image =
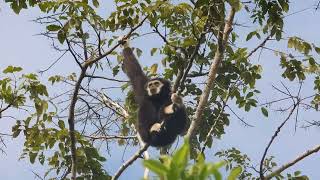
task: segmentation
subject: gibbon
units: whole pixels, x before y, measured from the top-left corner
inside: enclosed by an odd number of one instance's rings
[[[137,129],[139,134],[144,142],[156,147],[161,147],[166,146],[174,142],[177,136],[185,132],[187,124],[187,116],[186,109],[183,103],[182,97],[178,96],[176,93],[172,93],[170,81],[162,78],[157,78],[149,79],[143,71],[131,48],[130,48],[127,40],[123,40],[119,42],[123,45],[123,51],[122,53],[124,58],[123,63],[123,68],[129,79],[133,89],[135,100],[139,107]]]

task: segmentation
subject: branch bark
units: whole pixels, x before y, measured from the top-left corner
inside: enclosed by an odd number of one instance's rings
[[[83,80],[85,76],[85,73],[87,69],[87,67],[83,68],[81,68],[81,73],[75,85],[75,88],[72,97],[69,110],[68,122],[69,126],[69,134],[71,142],[71,158],[72,162],[71,171],[71,179],[74,180],[76,179],[76,146],[75,129],[75,125],[74,121],[75,117],[75,107],[78,97],[80,87]]]
[[[299,156],[297,158],[290,162],[286,164],[285,164],[278,169],[269,174],[265,176],[265,179],[270,179],[277,175],[278,175],[284,171],[285,170],[289,168],[312,154],[316,153],[320,151],[320,145],[319,145],[314,148],[306,151],[306,152]]]
[[[196,134],[197,127],[199,126],[202,120],[201,115],[202,117],[203,111],[207,103],[211,89],[214,83],[218,69],[219,66],[224,56],[225,48],[226,45],[230,34],[232,30],[232,24],[234,19],[235,13],[236,12],[234,8],[232,8],[224,25],[220,27],[220,30],[218,34],[218,44],[216,52],[212,63],[209,72],[208,78],[202,94],[200,97],[199,103],[198,105],[193,119],[186,135],[187,138],[190,138]]]

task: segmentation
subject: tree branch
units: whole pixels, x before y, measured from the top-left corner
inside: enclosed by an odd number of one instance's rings
[[[278,134],[281,130],[281,129],[286,123],[290,118],[297,106],[298,106],[299,102],[297,103],[295,103],[293,107],[287,117],[280,125],[277,129],[276,131],[269,142],[266,148],[265,149],[264,153],[260,162],[260,167],[259,171],[260,177],[261,180],[265,180],[265,178],[263,172],[263,164],[268,151],[271,145],[277,136]]]
[[[117,114],[123,117],[123,118],[127,118],[129,115],[127,111],[119,104],[110,99],[109,97],[102,93],[98,93],[102,98],[103,102],[107,107],[111,109]]]
[[[120,80],[112,78],[109,78],[102,76],[88,75],[87,73],[86,77],[99,79],[103,79],[116,82],[129,82],[125,80]]]
[[[290,162],[286,164],[285,164],[276,170],[269,174],[265,176],[265,179],[270,179],[275,176],[278,175],[285,170],[299,162],[310,155],[314,153],[316,153],[320,151],[320,145],[319,145],[314,148],[306,151],[306,152],[299,156],[297,158]]]
[[[269,40],[270,40],[271,35],[268,35],[260,44],[247,55],[246,58],[248,58],[254,54],[257,50],[265,46],[266,42]]]
[[[8,104],[5,108],[1,109],[0,110],[0,119],[2,117],[2,113],[8,109],[12,106],[12,104]]]
[[[137,152],[136,152],[134,156],[133,156],[127,161],[123,164],[112,178],[112,180],[115,180],[119,178],[119,177],[125,169],[129,166],[145,152],[149,146],[150,145],[146,144]]]
[[[75,117],[75,106],[78,99],[79,90],[81,85],[81,83],[85,76],[88,65],[87,67],[81,68],[81,73],[75,85],[75,89],[74,89],[70,105],[69,112],[68,120],[69,128],[69,134],[71,142],[71,157],[72,161],[71,174],[71,179],[74,180],[76,179],[76,146],[75,129],[75,125],[74,121]]]
[[[236,12],[234,8],[232,8],[229,15],[224,27],[223,28],[221,24],[220,30],[218,34],[218,46],[212,63],[209,72],[208,78],[202,94],[201,94],[199,102],[193,119],[186,135],[187,138],[191,138],[195,133],[197,128],[201,122],[202,120],[201,115],[202,117],[203,112],[208,100],[210,92],[215,80],[218,68],[224,56],[225,47],[230,34],[232,30],[232,25],[235,13]]]
[[[134,139],[138,137],[136,136],[129,136],[113,135],[110,135],[106,136],[84,136],[93,140],[101,139],[104,140],[119,139]]]

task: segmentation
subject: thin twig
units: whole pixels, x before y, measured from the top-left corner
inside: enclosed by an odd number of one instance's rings
[[[136,136],[129,136],[113,135],[110,135],[106,136],[83,136],[89,138],[93,140],[102,139],[100,140],[105,140],[120,139],[135,139],[138,137]]]
[[[88,74],[84,76],[86,76],[86,77],[99,79],[103,79],[111,81],[120,82],[129,82],[125,80],[120,80],[112,78],[109,78],[101,76],[89,75]]]
[[[263,40],[265,41],[263,41],[254,49],[245,57],[247,58],[251,57],[257,50],[265,46],[266,42],[269,40],[270,40],[271,35],[269,35]]]

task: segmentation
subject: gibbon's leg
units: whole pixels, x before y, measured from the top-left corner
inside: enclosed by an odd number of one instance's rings
[[[146,99],[142,102],[142,103],[140,107],[139,106],[138,116],[137,129],[140,135],[144,142],[149,143],[152,141],[152,135],[150,130],[151,128],[154,124],[159,122],[159,117],[157,109],[153,106],[152,102]]]
[[[150,133],[155,132],[160,132],[161,128],[162,125],[159,123],[155,123],[155,125],[154,123],[150,129]]]
[[[175,93],[172,93],[171,98],[172,104],[169,105],[164,108],[164,113],[167,114],[172,114],[178,109],[176,108],[181,108],[183,105],[184,107],[183,102],[182,97],[181,97]]]

